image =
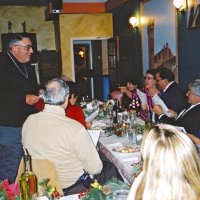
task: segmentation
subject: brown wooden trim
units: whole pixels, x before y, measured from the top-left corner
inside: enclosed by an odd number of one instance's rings
[[[128,1],[129,0],[109,0],[105,2],[105,8],[106,12],[110,11],[116,7]]]

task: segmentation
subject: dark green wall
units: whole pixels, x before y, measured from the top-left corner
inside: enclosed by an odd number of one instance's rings
[[[179,72],[179,83],[186,89],[187,89],[188,83],[195,79],[200,78],[200,27],[198,28],[188,29],[187,26],[187,13],[180,13],[182,12],[178,13],[178,52]]]
[[[127,2],[119,6],[113,10],[112,9],[113,17],[114,36],[119,36],[119,59],[118,68],[119,66],[118,73],[120,82],[122,82],[128,80],[138,80],[138,78],[141,83],[141,79],[143,71],[142,65],[141,42],[141,37],[140,32],[138,28],[133,29],[131,25],[129,23],[129,18],[132,16],[139,16],[139,0],[128,0]]]

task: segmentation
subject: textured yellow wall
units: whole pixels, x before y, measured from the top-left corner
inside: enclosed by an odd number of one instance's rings
[[[62,62],[63,74],[70,78],[74,80],[73,58],[73,54],[72,50],[73,48],[72,43],[73,45],[73,39],[79,40],[84,39],[88,40],[92,39],[105,38],[109,38],[113,36],[113,29],[112,14],[63,14],[59,16],[60,28],[60,36],[61,46]]]
[[[23,28],[21,24],[21,23],[25,21],[26,23],[26,32],[32,33],[36,33],[37,39],[37,47],[38,51],[45,49],[50,50],[54,50],[56,49],[55,45],[54,26],[53,21],[45,21],[45,7],[41,7],[15,6],[0,6],[0,33],[8,33],[8,21],[11,21],[13,25],[12,26],[12,31],[15,32],[23,32]],[[1,38],[0,40],[0,51],[2,51]]]

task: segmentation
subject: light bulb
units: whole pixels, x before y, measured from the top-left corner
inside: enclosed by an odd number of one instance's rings
[[[129,19],[129,23],[134,27],[138,26],[138,19],[136,17],[132,17]]]
[[[178,9],[179,9],[183,6],[184,2],[183,0],[173,0],[173,5]]]

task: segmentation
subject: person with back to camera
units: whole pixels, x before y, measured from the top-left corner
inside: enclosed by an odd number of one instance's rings
[[[171,125],[161,124],[152,128],[149,133],[147,133],[143,140],[141,150],[143,161],[143,170],[133,183],[130,190],[127,200],[200,200],[200,159],[198,155],[195,147],[191,140],[187,136],[187,135],[179,131]]]
[[[110,165],[104,165],[101,160],[93,142],[84,126],[75,120],[66,117],[65,110],[68,104],[69,88],[65,81],[61,79],[51,79],[46,85],[42,95],[45,103],[44,111],[30,115],[23,125],[22,134],[22,141],[24,145],[28,150],[33,159],[46,159],[52,161],[54,164],[60,180],[61,186],[65,195],[75,194],[83,191],[87,188],[81,179],[85,171],[92,175],[101,183],[114,176],[115,171],[111,171]]]
[[[27,36],[23,36],[18,34],[13,34],[9,41],[7,45],[7,51],[1,53],[0,62],[0,89],[1,93],[0,102],[0,181],[7,178],[10,183],[14,183],[18,171],[18,167],[22,157],[21,130],[23,124],[27,117],[31,114],[36,112],[36,111],[33,105],[39,101],[38,91],[40,87],[37,85],[35,71],[29,64],[33,52],[31,40]]]
[[[86,122],[85,119],[84,113],[81,107],[82,106],[76,105],[77,101],[79,94],[80,94],[79,89],[77,84],[70,80],[64,80],[68,85],[70,89],[69,102],[67,108],[65,110],[66,116],[79,122],[86,128],[89,129],[91,127],[92,123],[93,122]],[[35,108],[39,111],[42,111],[44,108],[45,104],[43,99],[40,99],[38,103],[35,104]],[[61,79],[63,80],[62,76]]]

